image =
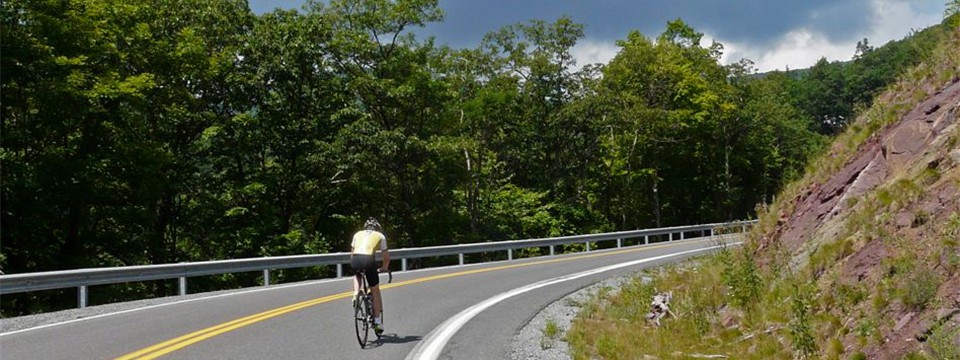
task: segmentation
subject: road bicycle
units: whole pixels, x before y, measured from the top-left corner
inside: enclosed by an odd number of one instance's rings
[[[356,300],[353,305],[353,311],[355,323],[356,335],[361,348],[365,348],[368,343],[368,338],[370,330],[374,327],[373,304],[373,296],[367,282],[364,270],[359,270],[355,276],[359,276],[360,288],[360,292]],[[392,283],[392,271],[388,271],[388,283]],[[374,331],[378,342],[380,341],[382,333]],[[383,309],[381,309],[381,320],[383,317]]]

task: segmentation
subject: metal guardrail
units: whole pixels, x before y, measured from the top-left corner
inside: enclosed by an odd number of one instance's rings
[[[101,268],[0,275],[0,295],[25,292],[77,287],[79,308],[87,305],[87,286],[179,278],[179,295],[187,294],[187,278],[208,275],[259,271],[263,272],[263,286],[269,285],[270,270],[330,265],[337,265],[337,277],[343,277],[342,266],[350,262],[348,253],[340,253],[270,257],[168,264]],[[484,252],[507,251],[509,260],[513,260],[513,250],[526,248],[549,247],[549,254],[554,256],[554,247],[558,245],[586,243],[586,251],[591,251],[589,243],[617,240],[617,247],[621,247],[626,239],[643,238],[643,244],[650,244],[650,237],[669,235],[668,241],[684,240],[686,234],[699,232],[701,236],[713,236],[716,229],[733,229],[742,232],[754,224],[754,220],[734,222],[662,228],[547,238],[478,243],[414,248],[390,249],[391,258],[401,260],[401,271],[407,271],[407,259],[459,255],[459,265],[465,264],[464,255]]]

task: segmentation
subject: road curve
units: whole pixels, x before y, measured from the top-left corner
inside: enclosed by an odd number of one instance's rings
[[[382,279],[386,333],[381,345],[360,350],[354,335],[349,298],[350,283],[348,278],[276,286],[228,295],[181,302],[0,335],[0,359],[245,359],[405,359],[502,359],[507,357],[512,336],[545,306],[567,294],[606,278],[673,261],[700,253],[694,251],[716,246],[716,239],[692,240],[546,257],[397,273],[391,285]],[[446,337],[430,356],[423,356],[424,338],[434,339],[448,319],[462,320],[456,329],[445,328]],[[482,309],[463,319],[464,310],[481,305]]]

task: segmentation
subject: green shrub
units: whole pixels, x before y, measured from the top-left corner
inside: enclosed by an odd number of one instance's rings
[[[721,281],[726,288],[728,297],[733,305],[746,311],[751,310],[752,305],[756,304],[760,296],[760,291],[763,284],[754,258],[748,252],[741,250],[733,252],[725,248],[718,255],[723,267],[721,275]]]
[[[866,289],[862,287],[841,284],[836,287],[836,295],[840,307],[845,313],[861,302],[866,299],[868,294]]]
[[[951,360],[960,360],[960,350],[953,341],[960,335],[960,327],[949,328],[945,325],[941,326],[932,333],[928,339],[928,343],[936,355],[938,359]]]
[[[921,352],[915,351],[913,351],[908,353],[901,359],[906,360],[929,360],[929,358]]]
[[[811,293],[814,287],[809,285],[794,285],[794,292],[791,297],[791,308],[793,317],[789,324],[789,328],[794,350],[800,357],[809,357],[813,355],[817,352],[817,345],[813,333],[812,319],[810,315],[811,307]]]
[[[940,276],[935,272],[924,267],[920,267],[904,278],[901,288],[900,298],[904,305],[911,309],[919,311],[924,309],[927,305],[931,303],[935,297],[941,281]]]

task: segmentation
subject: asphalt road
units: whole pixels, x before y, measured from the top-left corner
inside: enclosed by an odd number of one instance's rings
[[[406,272],[395,272],[393,284],[386,284],[386,275],[382,276],[386,333],[381,345],[360,349],[353,328],[350,300],[351,280],[346,278],[267,287],[238,293],[175,303],[0,335],[0,360],[35,359],[320,359],[388,359],[423,358],[427,347],[433,348],[437,359],[503,359],[507,357],[512,337],[546,305],[572,292],[601,280],[694,255],[689,251],[716,246],[716,240],[687,240],[676,242],[537,258]],[[578,273],[575,278],[561,279],[532,288],[528,285]],[[485,306],[469,315],[463,311],[486,301]],[[459,319],[459,326],[440,327],[450,319]],[[618,264],[622,266],[595,273],[584,273]],[[637,262],[656,257],[662,257],[651,261]],[[682,252],[688,254],[663,257]],[[444,332],[448,337],[437,340]]]

